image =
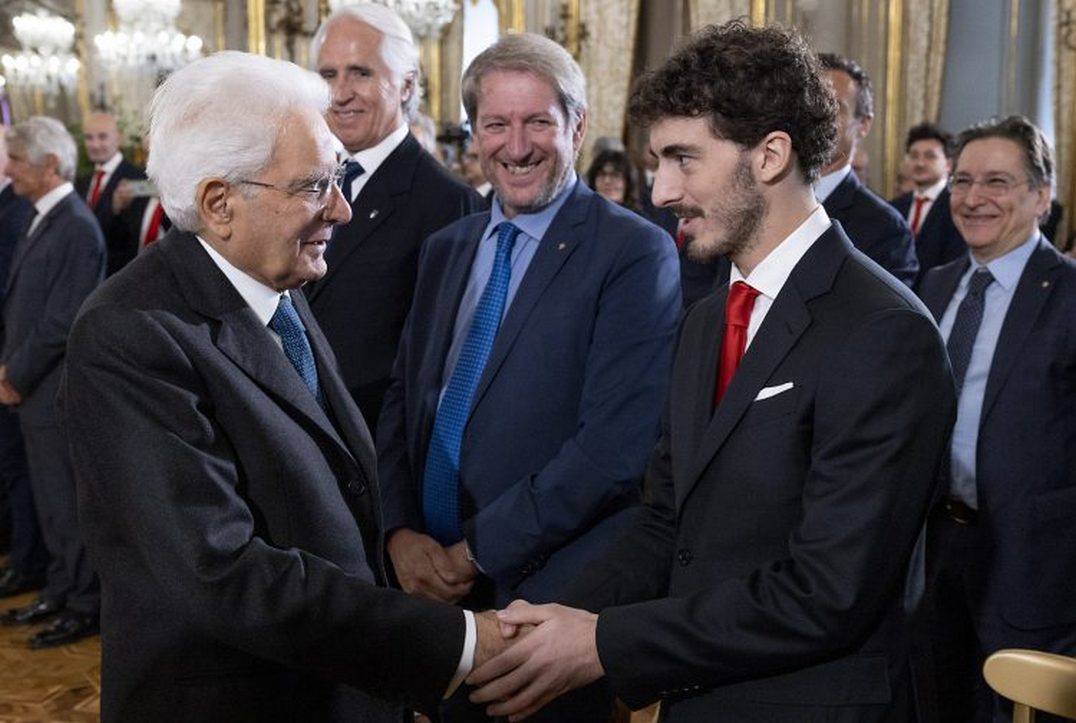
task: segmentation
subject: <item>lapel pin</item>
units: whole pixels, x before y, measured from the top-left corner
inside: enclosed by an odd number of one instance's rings
[[[373,219],[377,217],[379,213],[379,210],[375,209],[371,211],[369,215],[369,219]]]
[[[560,243],[559,243],[557,247],[558,251],[562,251],[566,249],[567,245],[566,243],[562,242]]]
[[[1051,282],[1047,280],[1043,280],[1045,281],[1042,281],[1042,288],[1044,289],[1049,288]]]

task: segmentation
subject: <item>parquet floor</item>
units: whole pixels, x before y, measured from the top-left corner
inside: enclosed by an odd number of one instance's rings
[[[24,641],[37,627],[0,627],[0,723],[97,723],[99,719],[100,642],[98,637],[89,638],[72,645],[43,650],[30,650]],[[0,600],[0,610],[23,605],[34,599],[36,594],[31,594]]]

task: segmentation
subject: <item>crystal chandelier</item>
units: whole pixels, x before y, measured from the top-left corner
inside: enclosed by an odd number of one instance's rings
[[[75,29],[73,25],[62,18],[39,11],[35,14],[23,14],[13,18],[14,33],[23,49],[15,55],[5,54],[0,60],[8,77],[17,85],[26,85],[51,93],[74,88],[81,62],[71,54]]]
[[[95,36],[94,42],[99,58],[108,66],[114,68],[143,69],[155,76],[168,73],[188,63],[201,55],[203,43],[198,35],[187,36],[177,30],[174,21],[180,10],[181,0],[113,0],[113,6],[118,19],[118,30],[101,33]]]
[[[418,39],[438,38],[443,27],[451,21],[458,9],[458,0],[371,0],[374,2],[391,8],[397,12]],[[356,4],[356,0],[330,0],[330,5],[333,10],[342,6]]]

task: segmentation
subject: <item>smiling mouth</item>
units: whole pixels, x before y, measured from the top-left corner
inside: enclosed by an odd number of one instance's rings
[[[504,162],[501,163],[502,167],[512,176],[522,176],[526,175],[536,168],[540,163],[540,161],[536,161],[528,164],[515,164]]]

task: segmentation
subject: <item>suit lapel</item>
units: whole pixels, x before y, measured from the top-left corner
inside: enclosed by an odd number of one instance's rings
[[[1040,239],[1038,246],[1030,257],[1020,278],[999,334],[986,385],[981,415],[983,422],[987,419],[989,412],[1008,376],[1016,359],[1024,348],[1025,341],[1052,292],[1061,269],[1061,263],[1057,252]]]
[[[326,415],[267,330],[237,291],[204,251],[192,233],[171,232],[161,242],[163,251],[172,259],[172,267],[177,276],[182,278],[181,288],[189,305],[197,312],[220,321],[215,341],[219,349],[255,383],[285,407],[302,416],[351,456],[355,456],[341,438]],[[305,315],[303,322],[309,328],[315,324],[306,305],[302,304]]]
[[[847,176],[842,180],[826,199],[823,203],[825,210],[832,216],[837,212],[847,208],[853,203],[858,183],[854,172],[849,172]]]
[[[475,408],[485,394],[535,307],[549,285],[584,238],[577,228],[586,222],[593,194],[581,181],[577,181],[576,186],[545,234],[527,270],[498,332],[472,401],[471,410]]]
[[[683,490],[678,490],[678,504],[682,504],[753,402],[758,393],[810,325],[811,317],[806,302],[830,290],[840,267],[851,252],[851,245],[844,234],[831,227],[812,246],[796,266],[779,293],[734,375],[725,394],[703,434],[697,451],[686,468]],[[712,357],[711,378],[701,391],[708,392],[708,398],[712,399],[716,373],[716,352],[707,351],[706,358]],[[714,332],[721,336],[721,326]]]
[[[67,204],[74,200],[74,194],[70,193],[53,206],[41,219],[32,232],[20,234],[13,256],[5,290],[10,291],[13,282],[16,277],[18,269],[35,245],[40,244],[44,234],[53,224],[58,215],[63,214]],[[30,230],[28,225],[33,222],[30,218],[26,231]]]
[[[921,298],[931,313],[936,323],[939,323],[949,304],[962,276],[966,271],[970,262],[966,255],[965,256],[960,260],[931,271],[929,278],[930,282],[922,284],[920,291]]]
[[[416,140],[409,134],[375,171],[362,189],[352,205],[352,218],[347,225],[336,227],[326,255],[328,271],[322,279],[312,284],[307,294],[312,301],[324,286],[334,278],[336,270],[342,266],[347,258],[370,239],[378,228],[397,211],[397,196],[410,193],[415,167],[421,150]],[[380,242],[392,242],[384,239]]]

